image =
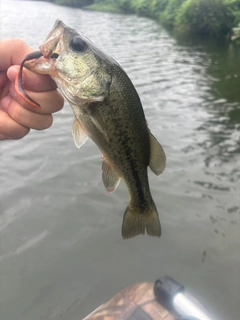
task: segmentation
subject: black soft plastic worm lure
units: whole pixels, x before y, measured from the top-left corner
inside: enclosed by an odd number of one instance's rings
[[[35,101],[30,97],[27,94],[24,90],[22,86],[22,72],[24,64],[27,61],[39,58],[44,55],[43,54],[41,51],[36,51],[27,55],[23,60],[20,66],[20,68],[19,72],[16,77],[15,84],[15,88],[18,94],[27,102],[31,105],[37,108],[41,108],[41,106]]]

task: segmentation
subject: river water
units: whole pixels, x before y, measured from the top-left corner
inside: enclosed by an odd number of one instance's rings
[[[240,320],[240,159],[240,50],[232,46],[227,47],[220,43],[185,39],[177,40],[158,24],[146,18],[88,11],[57,6],[52,3],[2,0],[0,4],[0,38],[22,38],[35,49],[42,43],[57,18],[81,32],[119,62],[130,76],[141,98],[149,126],[164,148],[167,155],[167,167],[163,175],[158,177],[149,172],[152,194],[158,208],[163,230],[162,238],[158,239],[145,236],[140,236],[128,241],[122,239],[120,234],[122,217],[129,198],[123,181],[114,194],[110,195],[106,192],[101,180],[101,158],[97,147],[89,140],[79,151],[74,145],[71,133],[72,113],[68,105],[54,117],[54,124],[50,129],[42,132],[33,131],[24,139],[17,141],[3,141],[0,145],[0,320],[12,320],[81,319],[100,304],[122,289],[137,282],[152,281],[167,274],[182,283],[206,305],[217,320]]]

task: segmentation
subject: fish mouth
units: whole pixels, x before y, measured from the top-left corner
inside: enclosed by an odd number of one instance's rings
[[[52,29],[44,41],[40,46],[39,49],[42,54],[43,55],[31,61],[25,60],[24,67],[34,72],[42,74],[46,74],[50,75],[53,79],[58,76],[59,71],[56,67],[56,62],[57,64],[59,58],[64,59],[68,52],[68,43],[64,39],[66,36],[66,32],[75,33],[77,32],[73,29],[69,28],[60,20],[56,20],[56,21]]]
[[[64,30],[66,29],[66,25],[61,21],[60,20],[56,20],[55,24],[43,43],[39,48],[41,53],[42,53],[42,57],[36,57],[35,62],[35,63],[40,64],[44,61],[50,61],[55,62],[58,58],[63,52],[63,41]],[[23,65],[30,69],[30,63],[32,62],[28,62]],[[48,73],[47,70],[46,73]]]
[[[41,52],[42,52],[45,59],[50,59],[48,58],[57,59],[57,58],[60,54],[61,55],[65,54],[63,53],[68,51],[67,48],[68,43],[66,40],[66,44],[63,43],[65,43],[64,39],[66,32],[71,38],[71,36],[78,35],[78,32],[74,29],[67,26],[60,20],[57,19],[52,29],[41,46],[39,48]]]
[[[61,52],[61,46],[60,44],[63,37],[64,31],[66,27],[62,21],[58,20],[57,19],[52,29],[46,38],[44,42],[39,48],[43,55],[45,59],[51,58],[56,59],[59,55]]]
[[[59,56],[64,53],[64,44],[63,39],[64,31],[66,27],[62,21],[57,20],[54,25],[52,29],[48,35],[43,43],[39,48],[42,54],[35,58],[31,59],[26,59],[25,57],[24,67],[34,72],[45,74],[51,74],[53,70],[54,65]]]

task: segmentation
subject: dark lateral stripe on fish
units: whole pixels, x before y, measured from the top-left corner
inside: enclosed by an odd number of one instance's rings
[[[140,207],[143,209],[147,209],[147,204],[144,193],[143,193],[141,181],[138,174],[138,170],[136,170],[136,164],[133,160],[131,156],[131,149],[128,145],[129,142],[127,138],[124,139],[124,133],[120,126],[119,127],[119,123],[115,117],[112,118],[112,123],[113,123],[115,127],[115,131],[119,131],[118,132],[117,136],[119,137],[119,142],[122,146],[127,160],[130,165],[132,174],[133,174],[136,190],[136,192]],[[115,116],[113,109],[112,111],[113,115]]]
[[[20,69],[15,82],[15,87],[19,95],[27,102],[31,105],[35,107],[40,108],[40,105],[30,97],[28,95],[24,90],[22,86],[22,72],[24,64],[27,61],[39,58],[44,55],[43,54],[41,51],[36,51],[27,55],[23,60],[20,66]]]

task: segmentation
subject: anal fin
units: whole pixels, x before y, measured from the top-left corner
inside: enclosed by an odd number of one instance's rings
[[[121,179],[119,176],[113,169],[109,163],[103,157],[102,168],[102,177],[103,183],[106,189],[109,193],[113,193],[115,191],[119,184]]]

